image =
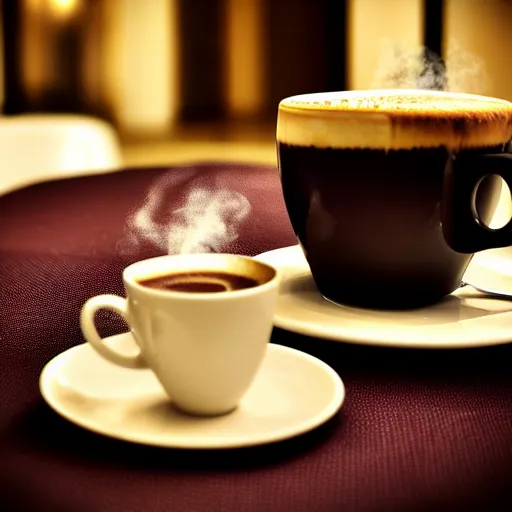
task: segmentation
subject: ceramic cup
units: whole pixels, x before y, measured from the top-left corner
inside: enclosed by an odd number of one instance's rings
[[[84,305],[81,312],[81,327],[85,338],[99,354],[111,362],[126,368],[150,368],[155,374],[174,405],[182,411],[196,415],[221,415],[234,410],[252,382],[262,362],[271,333],[280,276],[279,271],[268,265],[243,256],[220,254],[194,254],[157,257],[132,264],[123,271],[123,278],[127,299],[112,295],[102,295],[91,298]],[[103,308],[116,312],[125,319],[140,350],[137,354],[121,354],[107,345],[98,334],[94,321],[95,313]],[[226,273],[232,277],[254,280],[253,286],[234,290],[228,283],[224,291],[182,291],[179,286],[168,289],[148,286],[148,280],[165,276],[180,276],[195,275],[201,289],[201,275],[206,275],[210,287],[218,281],[218,276]]]
[[[378,309],[423,307],[438,301],[458,288],[475,252],[512,245],[512,223],[508,217],[500,229],[493,229],[492,222],[500,196],[503,179],[512,190],[512,103],[504,100],[460,93],[411,90],[371,90],[309,94],[284,99],[279,106],[277,129],[277,147],[283,194],[290,220],[310,266],[317,287],[324,297],[338,303]]]

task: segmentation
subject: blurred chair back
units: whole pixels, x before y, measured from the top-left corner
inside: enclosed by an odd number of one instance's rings
[[[0,119],[0,194],[32,183],[65,176],[103,172],[121,168],[122,164],[121,150],[116,133],[108,123],[92,117],[75,115],[21,115]]]

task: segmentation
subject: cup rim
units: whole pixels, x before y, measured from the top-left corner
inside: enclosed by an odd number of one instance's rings
[[[261,293],[278,285],[281,278],[281,270],[267,263],[256,260],[249,256],[227,253],[194,253],[192,254],[179,254],[158,256],[137,261],[126,267],[123,271],[123,280],[126,289],[131,288],[141,293],[159,298],[169,298],[178,299],[182,301],[221,301],[236,300],[245,297]],[[149,264],[152,261],[160,261],[185,258],[204,259],[228,259],[237,260],[241,259],[248,260],[273,272],[273,276],[266,282],[247,288],[236,290],[228,290],[222,293],[214,292],[193,293],[180,291],[164,290],[160,290],[142,286],[134,277],[130,275],[136,267]]]
[[[504,99],[492,96],[470,93],[451,91],[444,91],[425,89],[405,89],[395,88],[385,89],[375,88],[362,89],[316,92],[305,93],[286,97],[281,100],[278,105],[279,109],[302,112],[303,111],[324,111],[326,110],[345,113],[352,111],[346,110],[339,111],[336,109],[330,109],[320,104],[323,100],[353,99],[365,98],[376,95],[385,97],[388,96],[413,96],[420,97],[424,96],[445,98],[474,100],[486,103],[498,103],[503,106],[512,107],[512,102]]]

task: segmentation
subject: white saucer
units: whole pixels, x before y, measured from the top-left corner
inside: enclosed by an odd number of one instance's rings
[[[278,267],[284,272],[274,323],[277,327],[309,336],[358,344],[415,348],[466,348],[507,343],[512,340],[512,301],[490,299],[469,287],[461,288],[436,305],[420,309],[405,311],[368,310],[334,304],[324,299],[317,290],[311,275],[309,267],[301,248],[297,245],[267,252],[257,256],[256,259]],[[500,251],[492,251],[476,256],[466,274],[470,282],[483,284],[491,282],[495,288],[500,289],[500,282],[510,285],[512,278],[506,271],[512,272],[511,260],[506,260]]]
[[[327,421],[341,408],[345,395],[344,385],[335,371],[323,362],[305,353],[279,345],[270,344],[258,375],[236,411],[225,416],[212,418],[199,418],[186,415],[174,410],[157,380],[150,370],[133,370],[121,368],[106,361],[87,344],[81,344],[58,355],[45,366],[40,377],[40,388],[45,401],[63,417],[80,426],[100,434],[132,442],[165,447],[210,449],[244,447],[282,440],[307,432]],[[135,344],[130,333],[110,337],[109,342],[125,351],[133,350]]]

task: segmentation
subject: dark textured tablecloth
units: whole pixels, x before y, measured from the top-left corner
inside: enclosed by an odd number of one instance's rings
[[[88,297],[101,293],[122,293],[121,270],[132,261],[167,252],[166,225],[182,225],[205,212],[207,199],[227,205],[221,213],[238,228],[230,233],[216,228],[225,241],[211,238],[207,249],[252,254],[296,243],[282,202],[277,172],[269,167],[206,165],[169,169],[144,169],[38,184],[0,198],[0,510],[107,511],[295,511],[355,511],[512,510],[512,346],[446,351],[386,349],[323,341],[275,330],[272,341],[304,350],[326,361],[342,376],[348,393],[342,412],[320,429],[288,441],[251,449],[202,452],[151,448],[108,439],[78,428],[61,418],[46,405],[38,390],[38,377],[45,363],[62,351],[83,342],[78,323],[79,308]],[[99,318],[102,334],[113,333],[122,326],[106,313]],[[181,232],[172,230],[174,252]],[[190,206],[191,197],[199,198],[199,208]]]

